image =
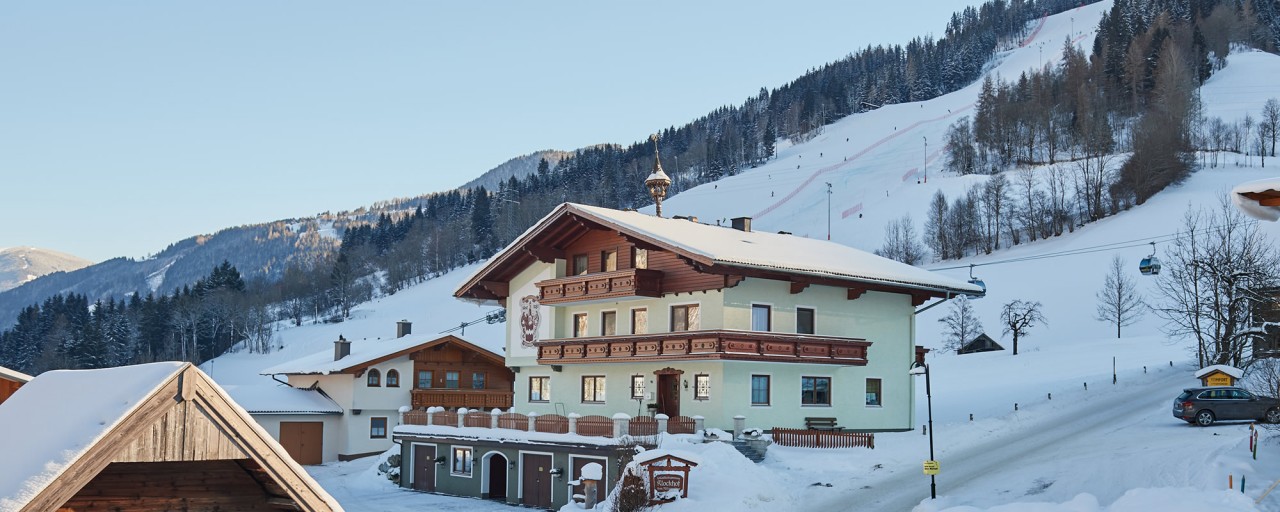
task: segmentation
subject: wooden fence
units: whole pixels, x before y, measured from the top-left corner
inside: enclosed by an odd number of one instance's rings
[[[583,416],[572,420],[566,416],[551,414],[535,416],[509,412],[496,415],[496,427],[502,429],[529,431],[531,417],[533,430],[537,432],[561,434],[571,433],[592,437],[614,437],[616,421],[609,417],[598,415]],[[407,425],[433,425],[458,427],[460,418],[465,427],[486,428],[494,427],[495,414],[481,410],[468,411],[464,416],[452,411],[438,410],[429,413],[423,409],[403,412],[403,423]],[[665,422],[665,432],[672,434],[692,434],[697,432],[701,418],[681,416],[661,421],[651,416],[639,416],[623,420],[623,434],[638,437],[653,437],[661,432],[660,426]],[[575,428],[570,429],[571,421]]]
[[[568,418],[564,416],[553,414],[538,416],[535,420],[535,430],[539,432],[563,434],[569,433],[569,425]]]
[[[613,437],[614,423],[612,419],[604,416],[594,415],[580,417],[576,420],[577,434],[592,437]]]
[[[631,419],[628,428],[628,434],[632,436],[655,436],[658,431],[658,423],[653,417],[643,416],[639,416]]]
[[[874,449],[874,438],[872,433],[838,432],[798,429],[772,428],[772,441],[781,446],[813,448],[851,448],[862,447]]]
[[[500,415],[498,419],[498,428],[526,431],[528,430],[528,417],[522,414],[509,412]]]
[[[691,434],[695,433],[695,427],[696,423],[693,418],[686,416],[676,416],[668,420],[667,427],[667,432],[671,434]]]

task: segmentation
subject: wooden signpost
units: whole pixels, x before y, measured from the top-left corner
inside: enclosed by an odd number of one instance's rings
[[[667,454],[639,463],[646,471],[649,491],[649,502],[650,506],[674,501],[676,495],[682,498],[688,498],[689,473],[691,468],[697,466],[697,463],[674,455]]]

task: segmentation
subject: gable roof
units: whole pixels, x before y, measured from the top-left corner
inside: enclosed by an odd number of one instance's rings
[[[592,228],[616,231],[640,247],[654,247],[673,252],[710,273],[747,273],[769,278],[828,284],[940,296],[951,294],[977,295],[983,292],[981,287],[833,242],[790,235],[754,231],[750,232],[678,219],[670,219],[634,212],[564,202],[491,259],[455,291],[456,297],[485,300],[501,296],[495,291],[534,261],[550,261],[563,257],[554,246],[567,244]],[[530,244],[536,241],[553,247],[550,251]]]
[[[12,381],[23,383],[31,381],[34,377],[2,366],[0,366],[0,378]]]
[[[318,389],[294,388],[283,384],[268,385],[223,386],[224,390],[242,407],[251,414],[343,414],[343,408]]]
[[[207,441],[218,446],[208,452],[232,452],[257,464],[271,480],[266,483],[305,510],[343,510],[259,425],[206,375],[189,363],[167,362],[94,370],[59,370],[42,373],[0,407],[0,421],[7,433],[0,437],[0,453],[16,463],[0,465],[0,511],[53,510],[63,504],[113,462],[137,462],[205,460],[211,456],[198,447],[162,453],[136,449],[151,438],[176,407],[190,412],[193,421],[222,435]],[[169,426],[185,440],[189,437],[185,428]]]
[[[1247,215],[1258,220],[1275,221],[1280,218],[1280,178],[1273,177],[1242,183],[1234,187],[1230,196],[1234,204]]]
[[[330,350],[319,352],[264,369],[259,374],[266,375],[286,374],[290,375],[352,373],[359,372],[372,365],[422,350],[445,344],[452,344],[476,353],[483,359],[500,366],[505,366],[505,359],[499,355],[456,336],[450,335],[428,340],[421,336],[409,335],[401,338],[351,341],[351,353],[337,361],[333,360],[334,352]]]
[[[1231,366],[1218,364],[1219,365],[1213,365],[1200,369],[1194,373],[1194,377],[1198,379],[1202,378],[1214,372],[1221,372],[1236,379],[1240,379],[1243,375],[1243,370]]]

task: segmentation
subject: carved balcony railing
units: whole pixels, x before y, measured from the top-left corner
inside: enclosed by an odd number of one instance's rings
[[[738,360],[832,364],[861,366],[867,364],[867,350],[871,343],[863,339],[801,334],[728,330],[703,330],[651,334],[569,338],[538,341],[538,364],[558,365],[582,363],[691,360]]]
[[[570,276],[543,281],[536,283],[540,290],[540,303],[544,305],[562,304],[575,302],[638,296],[649,297],[660,297],[662,293],[662,272],[648,269],[624,269],[615,271]]]
[[[499,408],[505,409],[512,407],[513,391],[462,389],[434,388],[426,389],[414,388],[411,396],[413,408],[418,409],[428,407],[437,407],[456,408],[463,407],[471,409],[482,408],[486,409]]]

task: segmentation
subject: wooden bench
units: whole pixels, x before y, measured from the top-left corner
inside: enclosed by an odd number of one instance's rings
[[[836,426],[836,418],[832,417],[806,417],[805,420],[806,428],[810,430],[831,431],[842,431],[843,427]]]

